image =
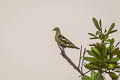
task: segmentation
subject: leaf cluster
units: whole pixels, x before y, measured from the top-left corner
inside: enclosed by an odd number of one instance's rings
[[[92,19],[95,26],[97,30],[95,34],[91,33],[87,33],[92,36],[90,39],[99,39],[103,41],[107,40],[110,34],[115,33],[113,32],[117,32],[117,30],[114,30],[115,24],[116,23],[113,23],[111,24],[109,29],[107,30],[106,28],[103,32],[102,27],[102,22],[100,18],[99,23],[96,18],[94,18]]]
[[[102,74],[103,73],[109,74],[109,75],[112,79],[113,80],[118,80],[119,77],[118,74],[115,73],[120,72],[120,66],[118,62],[120,61],[120,51],[119,47],[117,47],[120,42],[118,42],[115,46],[115,39],[113,38],[110,39],[109,36],[111,34],[117,31],[117,30],[114,29],[115,25],[115,23],[112,23],[109,28],[108,31],[106,28],[103,32],[102,27],[102,22],[100,19],[98,22],[96,18],[94,18],[92,19],[95,26],[97,30],[95,34],[91,33],[87,33],[92,36],[90,39],[100,39],[101,41],[102,42],[98,42],[91,44],[90,43],[91,49],[86,51],[88,52],[87,53],[92,57],[84,57],[84,60],[89,62],[88,63],[88,64],[85,65],[86,68],[90,70],[96,70]],[[93,79],[95,80],[99,80],[99,79]],[[100,80],[103,80],[101,78]]]
[[[100,76],[102,75],[98,72],[96,72],[92,71],[91,74],[91,76],[86,76],[85,74],[82,78],[82,80],[102,80],[104,78]]]

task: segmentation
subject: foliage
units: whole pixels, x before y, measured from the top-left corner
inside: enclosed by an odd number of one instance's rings
[[[82,80],[102,80],[103,78],[104,77],[99,77],[102,75],[98,72],[96,72],[92,71],[91,73],[91,77],[89,76],[84,75],[82,78]]]
[[[113,80],[118,80],[119,76],[118,74],[120,71],[120,67],[119,63],[120,59],[120,50],[118,46],[120,42],[118,42],[115,46],[115,39],[113,38],[109,38],[109,36],[113,33],[117,32],[118,31],[114,29],[115,25],[115,23],[112,23],[109,28],[110,29],[105,29],[103,32],[102,26],[102,22],[100,19],[99,21],[95,18],[92,19],[95,26],[97,30],[95,34],[91,33],[87,33],[92,37],[89,39],[98,39],[101,41],[99,42],[98,42],[88,45],[92,48],[89,50],[87,50],[88,55],[90,55],[90,57],[84,57],[84,60],[87,61],[87,64],[84,66],[91,71],[92,71],[91,74],[91,76],[86,76],[86,75],[82,77],[82,80],[104,80],[103,76],[101,75],[104,73],[109,75],[112,79]],[[96,72],[93,71],[98,71]],[[100,78],[97,77],[99,76]]]

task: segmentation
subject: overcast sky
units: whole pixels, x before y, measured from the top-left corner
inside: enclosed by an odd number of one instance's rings
[[[108,26],[113,22],[117,23],[116,24],[116,29],[119,29],[118,33],[120,33],[120,0],[1,0],[0,3],[0,38],[1,36],[0,43],[0,80],[80,80],[79,75],[79,73],[72,68],[66,60],[64,60],[60,54],[59,55],[60,51],[58,48],[54,38],[55,34],[56,33],[51,30],[55,27],[60,27],[61,31],[61,33],[79,47],[83,44],[83,47],[88,47],[88,45],[91,41],[89,40],[88,32],[95,32],[95,28],[92,22],[92,17],[96,17],[98,19],[102,19],[104,27]],[[78,64],[79,54],[79,50],[73,49],[66,49],[67,55],[77,64]],[[120,34],[114,34],[110,37],[115,37],[117,42],[118,41],[119,41]]]

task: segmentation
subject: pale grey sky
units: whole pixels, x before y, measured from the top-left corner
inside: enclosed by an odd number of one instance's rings
[[[92,22],[92,17],[95,17],[99,19],[101,18],[104,26],[109,26],[112,22],[116,22],[116,29],[120,30],[120,0],[1,0],[0,3],[0,38],[1,36],[0,43],[0,80],[80,80],[78,72],[73,69],[62,57],[55,41],[54,40],[55,32],[52,31],[53,28],[57,26],[60,27],[62,34],[67,37],[75,44],[80,47],[82,44],[84,48],[85,47],[91,42],[87,33],[90,32],[94,32],[95,30],[94,26]],[[74,49],[66,49],[67,53],[76,64],[78,63],[79,51]],[[119,38],[120,34],[117,35],[115,34],[111,36],[115,37],[118,42]]]

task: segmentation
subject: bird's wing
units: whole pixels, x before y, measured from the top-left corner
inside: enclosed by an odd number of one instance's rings
[[[61,35],[59,35],[58,38],[60,41],[60,45],[64,47],[74,48],[79,49],[79,48],[75,46],[72,42],[63,36]]]
[[[61,41],[65,43],[66,44],[70,44],[74,45],[72,42],[62,35],[59,35],[58,37],[60,40]]]

